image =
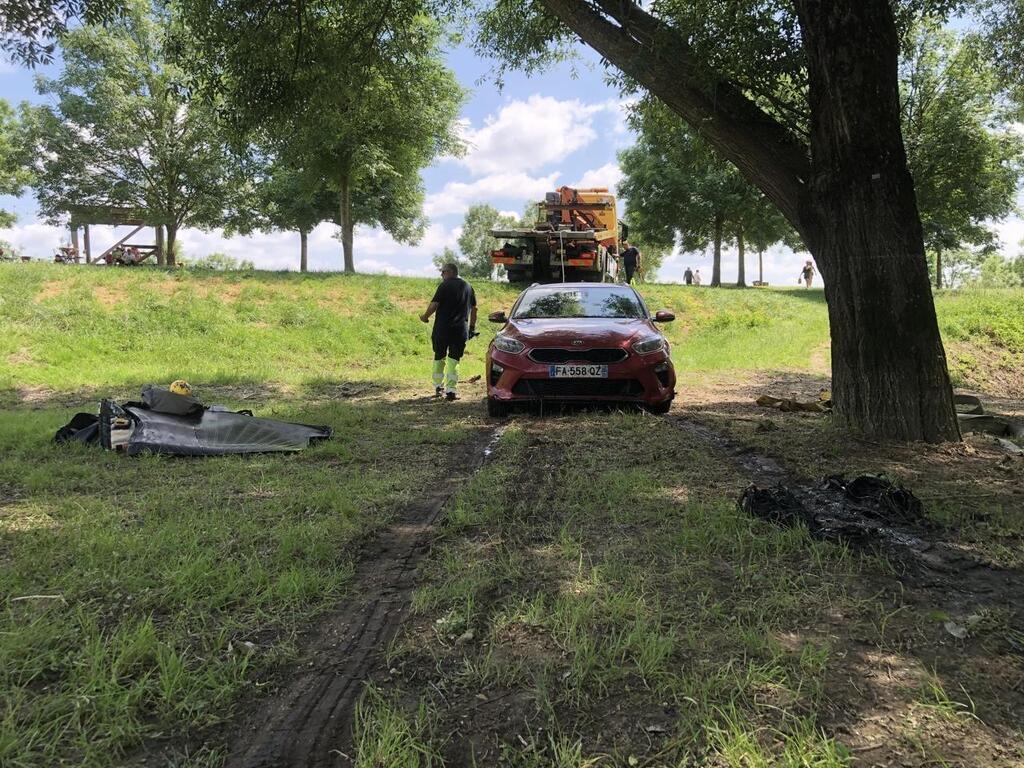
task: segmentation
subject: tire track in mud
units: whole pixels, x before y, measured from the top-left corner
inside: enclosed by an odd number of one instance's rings
[[[352,602],[329,617],[320,629],[320,638],[305,666],[292,671],[292,680],[244,724],[225,763],[225,768],[266,768],[340,766],[351,765],[352,718],[363,686],[378,656],[396,634],[407,613],[418,578],[417,566],[428,550],[437,522],[449,501],[466,481],[489,460],[505,427],[499,427],[467,444],[465,470],[454,476],[417,504],[406,507],[370,545],[372,552],[364,554],[355,571]]]

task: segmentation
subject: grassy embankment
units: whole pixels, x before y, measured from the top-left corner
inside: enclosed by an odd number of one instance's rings
[[[476,398],[437,408],[412,401],[430,364],[426,329],[415,317],[429,298],[434,281],[363,277],[244,274],[227,276],[16,265],[0,267],[0,540],[0,763],[26,767],[58,761],[109,766],[140,745],[193,735],[194,743],[272,680],[274,668],[294,657],[296,632],[345,594],[361,543],[434,477],[451,447],[482,427],[482,408]],[[796,533],[772,534],[735,517],[725,488],[695,492],[700,508],[687,503],[663,517],[665,497],[704,483],[693,472],[707,462],[675,441],[659,461],[642,468],[636,446],[670,439],[664,428],[634,417],[587,417],[578,436],[552,426],[557,441],[602,439],[612,462],[630,456],[625,469],[587,489],[579,484],[600,474],[584,460],[576,480],[554,469],[547,479],[557,500],[536,534],[578,566],[589,611],[613,611],[613,624],[560,600],[559,572],[537,590],[494,601],[464,621],[482,628],[498,610],[506,627],[538,623],[583,667],[559,682],[555,702],[607,697],[629,676],[606,671],[639,653],[646,659],[642,685],[679,705],[694,680],[673,679],[664,666],[700,638],[683,632],[677,612],[725,612],[716,587],[659,594],[655,614],[632,598],[648,589],[652,564],[576,528],[584,517],[625,526],[658,553],[685,544],[702,552],[678,578],[705,567],[707,558],[750,564],[751,574],[786,567],[785,579],[797,579],[806,562],[774,566],[774,554],[805,546]],[[49,438],[76,409],[91,409],[99,395],[131,396],[142,383],[184,377],[198,385],[205,399],[254,408],[257,413],[335,426],[336,440],[301,455],[194,461],[134,460],[50,445]],[[643,290],[651,307],[676,309],[680,321],[668,327],[681,371],[746,376],[765,369],[827,369],[827,319],[819,291],[717,291],[653,285]],[[943,333],[975,361],[958,374],[977,384],[1024,353],[1024,299],[1019,292],[939,296]],[[761,727],[730,678],[704,701],[691,723],[722,742],[700,742],[723,753]],[[482,491],[512,480],[484,476],[467,491],[467,511],[533,549],[513,528],[534,526],[532,520],[503,519]],[[763,626],[736,624],[723,616],[703,643],[722,644],[724,664]],[[845,590],[864,563],[831,553],[819,566]],[[775,703],[798,718],[789,731],[790,716],[766,724],[779,734],[799,732],[817,698]],[[516,293],[506,286],[479,285],[482,312],[508,307]],[[453,605],[442,587],[426,587],[420,605],[447,616]],[[584,742],[567,725],[537,738],[575,750]],[[812,729],[798,748],[834,753],[831,742]],[[485,342],[472,342],[463,375],[480,371]],[[218,742],[193,753],[192,764],[219,762]],[[717,661],[701,675],[747,674],[744,667],[719,668]],[[820,678],[793,673],[783,681],[800,689]],[[625,633],[609,646],[589,626]],[[635,508],[636,521],[615,522],[621,506]],[[465,567],[495,568],[469,551]],[[452,544],[465,527],[455,515]],[[437,585],[453,579],[438,565]],[[511,460],[489,471],[513,473]],[[778,688],[784,670],[763,684]],[[773,621],[788,622],[796,615],[782,612]]]

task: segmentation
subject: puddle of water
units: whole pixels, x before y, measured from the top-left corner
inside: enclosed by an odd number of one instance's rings
[[[482,453],[483,460],[486,461],[490,459],[497,448],[503,435],[507,429],[509,425],[501,425],[495,429],[488,441],[484,447]]]

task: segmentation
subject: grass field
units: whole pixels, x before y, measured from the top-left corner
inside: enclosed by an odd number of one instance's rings
[[[417,321],[435,282],[368,276],[196,273],[0,264],[0,766],[141,764],[220,765],[239,713],[272,689],[303,654],[304,630],[353,593],[355,564],[379,530],[458,461],[455,449],[487,428],[478,383],[453,405],[421,401],[430,359],[427,328]],[[954,643],[941,626],[955,611],[931,595],[906,595],[884,559],[812,541],[802,529],[781,531],[743,517],[733,500],[746,481],[740,470],[666,421],[630,413],[513,419],[495,459],[463,487],[447,511],[442,538],[428,561],[407,628],[364,698],[356,722],[359,765],[687,765],[1020,765],[1023,759],[1021,659],[1012,652],[1020,621],[1004,606],[990,607],[967,641]],[[821,291],[700,289],[655,284],[641,289],[650,307],[673,309],[679,320],[667,327],[682,381],[677,411],[699,417],[818,475],[841,469],[888,469],[934,500],[934,517],[993,562],[1020,569],[1024,502],[1015,490],[1021,467],[1000,465],[991,445],[969,442],[959,453],[857,445],[833,434],[819,416],[777,416],[781,430],[756,434],[751,392],[768,385],[813,388],[828,375],[828,316]],[[103,396],[134,397],[140,384],[190,379],[203,399],[336,429],[335,439],[299,455],[199,460],[133,459],[50,444],[56,427]],[[940,294],[936,303],[956,382],[1018,405],[1024,396],[1024,290]],[[477,285],[482,314],[509,307],[517,293],[506,285]],[[462,376],[480,372],[487,336],[471,343]],[[867,749],[887,738],[894,751]]]

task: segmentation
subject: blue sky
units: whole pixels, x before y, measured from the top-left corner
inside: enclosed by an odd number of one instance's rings
[[[448,52],[448,62],[468,94],[461,115],[461,130],[469,148],[463,158],[444,158],[422,172],[427,194],[425,209],[431,223],[419,244],[398,244],[384,232],[360,226],[355,237],[356,266],[359,271],[411,275],[434,275],[431,258],[446,246],[455,248],[464,211],[472,203],[487,202],[502,211],[521,213],[526,203],[561,185],[614,187],[621,177],[616,154],[635,140],[625,124],[627,107],[616,88],[607,84],[598,57],[584,47],[576,62],[558,64],[548,71],[531,77],[515,72],[506,74],[501,91],[495,85],[491,70],[494,64],[461,46]],[[221,233],[187,229],[179,234],[186,260],[217,252],[252,260],[260,269],[298,269],[298,234],[274,233],[226,239]],[[28,194],[19,199],[0,198],[1,207],[17,212],[18,221],[12,229],[0,229],[0,236],[35,258],[50,258],[58,244],[68,242],[70,233],[37,220],[34,199]],[[310,235],[310,269],[339,270],[343,261],[335,225],[323,224]],[[0,96],[12,103],[39,100],[33,89],[34,73],[0,61]],[[794,285],[805,256],[780,247],[765,254],[765,279],[774,284]],[[678,282],[687,265],[710,277],[711,254],[675,254],[666,259],[658,279]],[[1000,226],[1007,253],[1014,253],[1024,234],[1022,222],[1016,218]],[[94,253],[103,249],[129,230],[95,227],[92,233]],[[730,250],[723,259],[723,280],[733,280],[736,272],[735,256]],[[756,257],[750,257],[747,267],[748,280],[757,278]]]

